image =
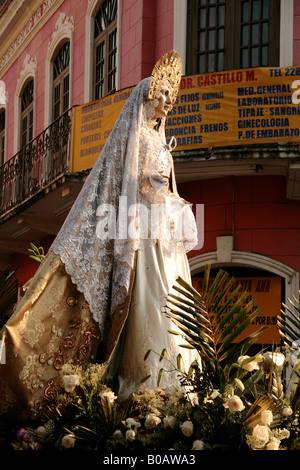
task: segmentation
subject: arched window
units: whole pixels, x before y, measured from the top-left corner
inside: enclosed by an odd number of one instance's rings
[[[3,110],[0,110],[0,165],[2,165],[4,163],[5,159],[5,109],[1,109]]]
[[[70,41],[66,41],[59,50],[53,63],[53,120],[57,119],[60,116],[69,109],[70,75],[69,67],[70,63]]]
[[[94,37],[94,79],[93,84],[94,99],[98,99],[116,90],[116,71],[117,49],[117,22],[118,0],[104,0],[99,9],[95,18]]]
[[[20,141],[21,143],[21,147],[25,147],[33,138],[33,116],[34,86],[34,80],[30,80],[27,84],[21,96],[21,137]]]

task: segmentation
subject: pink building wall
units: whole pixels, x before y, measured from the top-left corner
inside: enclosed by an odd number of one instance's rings
[[[72,100],[71,106],[84,104],[85,54],[85,18],[89,0],[65,0],[61,6],[45,24],[32,40],[26,49],[14,62],[2,78],[5,83],[8,94],[7,112],[7,124],[6,159],[11,158],[14,154],[15,110],[15,94],[26,53],[37,60],[35,107],[35,135],[39,134],[45,127],[44,117],[45,103],[45,62],[48,49],[48,45],[51,40],[60,12],[64,13],[70,18],[74,18],[73,47]],[[120,38],[120,89],[137,84],[142,79],[150,75],[155,61],[164,53],[173,48],[173,0],[122,0]]]
[[[7,150],[6,155],[8,159],[12,157],[14,153],[14,146],[15,118],[14,114],[15,100],[15,95],[18,81],[26,54],[30,54],[31,57],[36,58],[37,62],[35,90],[35,135],[39,134],[45,127],[44,117],[45,101],[45,68],[48,45],[51,40],[60,11],[63,11],[69,17],[73,16],[75,25],[74,32],[73,59],[72,98],[72,105],[83,103],[84,83],[85,20],[85,13],[88,0],[81,0],[81,2],[74,0],[66,0],[63,4],[45,24],[42,28],[35,36],[29,44],[25,51],[19,56],[8,70],[2,79],[5,83],[8,94],[7,113]]]
[[[122,5],[121,42],[121,66],[120,89],[134,85],[144,78],[151,74],[154,63],[166,52],[173,48],[173,40],[174,34],[173,30],[174,4],[174,0],[123,0]]]

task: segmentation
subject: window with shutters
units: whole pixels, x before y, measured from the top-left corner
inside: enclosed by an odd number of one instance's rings
[[[21,136],[20,143],[22,148],[26,146],[33,138],[33,115],[34,109],[33,111],[34,91],[34,80],[30,80],[26,86],[21,96]]]
[[[215,72],[225,70],[238,69],[256,67],[279,66],[279,38],[280,16],[280,0],[188,0],[188,6],[187,19],[189,27],[187,29],[187,74],[193,74]]]
[[[70,83],[70,74],[69,70],[70,60],[70,42],[66,41],[59,50],[53,64],[53,120],[55,120],[65,112],[69,109],[70,105],[69,101]]]
[[[94,33],[94,75],[93,98],[98,99],[116,90],[116,70],[117,48],[117,12],[118,0],[104,0],[101,5],[95,18]]]

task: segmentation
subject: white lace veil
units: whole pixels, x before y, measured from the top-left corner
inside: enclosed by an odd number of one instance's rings
[[[99,324],[100,332],[104,341],[110,322],[110,314],[125,301],[130,285],[131,274],[134,268],[136,250],[140,248],[139,240],[124,238],[122,231],[126,230],[126,226],[131,220],[121,221],[124,212],[119,213],[120,200],[126,201],[128,207],[138,202],[138,172],[139,138],[142,125],[146,121],[153,120],[156,100],[148,100],[150,78],[146,78],[136,86],[125,104],[109,137],[103,149],[50,249],[60,257],[79,292],[83,293],[95,320]],[[99,221],[99,206],[103,209],[105,204],[115,209],[118,233],[115,237],[104,238],[99,236],[97,225]],[[159,132],[164,140],[164,119],[160,127]]]

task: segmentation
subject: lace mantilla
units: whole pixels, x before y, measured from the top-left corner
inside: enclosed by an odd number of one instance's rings
[[[138,212],[128,213],[124,224],[124,209],[119,201],[126,201],[126,208],[135,207],[142,203],[146,205],[163,203],[169,196],[167,176],[174,172],[172,157],[166,145],[163,119],[158,131],[154,129],[154,110],[157,100],[148,100],[150,77],[141,81],[131,93],[103,149],[50,249],[59,256],[78,291],[83,293],[95,320],[99,325],[101,335],[104,339],[110,326],[111,315],[119,305],[123,304],[127,296],[132,272],[134,268],[135,252],[157,242],[155,238],[128,237],[123,235],[130,226],[138,227],[140,221]],[[99,206],[106,206],[115,208],[116,225],[119,230],[116,237],[99,237]],[[196,245],[196,239],[191,244]]]

